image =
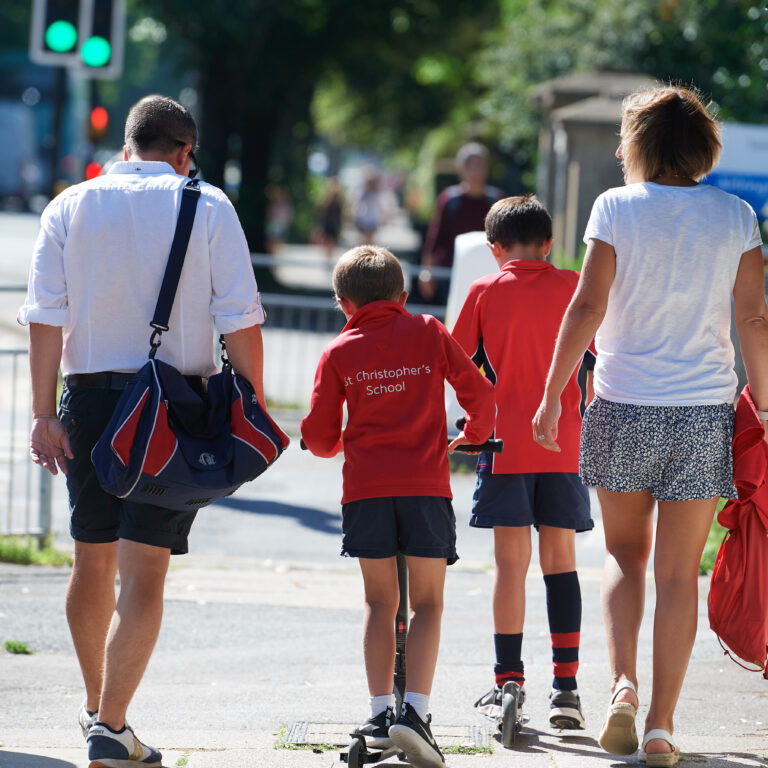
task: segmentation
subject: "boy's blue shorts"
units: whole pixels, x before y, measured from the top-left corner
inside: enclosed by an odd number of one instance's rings
[[[573,530],[577,532],[591,530],[594,526],[590,513],[590,504],[587,490],[577,473],[543,473],[493,474],[481,471],[477,476],[470,527],[492,528],[496,526],[519,527],[535,525],[537,529],[542,525]]]
[[[375,498],[353,501],[342,506],[342,525],[343,535],[341,556],[382,559],[395,556],[399,553],[408,556],[446,558],[448,566],[457,561],[455,516],[449,498],[434,496],[408,496]]]

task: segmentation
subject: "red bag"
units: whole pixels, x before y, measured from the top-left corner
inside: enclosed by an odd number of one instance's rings
[[[729,530],[718,552],[712,574],[708,602],[710,626],[726,649],[725,653],[738,663],[733,655],[760,668],[768,680],[768,444],[764,439],[764,430],[747,387],[739,398],[733,443],[734,465],[734,481],[738,490],[738,501],[730,501],[718,515],[718,522]]]

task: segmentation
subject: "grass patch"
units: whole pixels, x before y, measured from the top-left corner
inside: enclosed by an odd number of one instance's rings
[[[341,749],[338,745],[330,744],[298,744],[288,743],[286,740],[288,733],[288,726],[284,725],[279,728],[274,746],[275,749],[280,749],[300,751],[309,751],[320,754],[326,751],[333,751]]]
[[[717,506],[717,511],[712,523],[704,549],[701,560],[699,570],[700,575],[706,575],[712,571],[717,554],[727,530],[717,522],[717,515],[727,503],[726,499],[721,498]]]
[[[10,653],[20,655],[32,655],[33,651],[29,649],[26,643],[18,641],[9,640],[4,643],[5,650]]]
[[[29,536],[0,536],[0,561],[17,564],[59,566],[72,564],[72,559],[69,553],[56,549],[53,545],[51,537],[47,538],[41,548],[36,538]]]
[[[176,764],[179,768],[183,768],[188,765],[188,756],[184,755],[186,756],[183,756],[177,760]]]
[[[456,746],[441,748],[442,754],[466,755],[493,754],[493,749],[489,746],[458,745]]]

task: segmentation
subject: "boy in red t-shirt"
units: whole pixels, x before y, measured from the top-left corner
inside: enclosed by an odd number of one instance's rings
[[[349,321],[342,332],[325,350],[318,365],[310,411],[301,424],[302,437],[310,452],[328,458],[344,450],[342,554],[359,558],[365,588],[364,652],[372,715],[358,730],[372,746],[387,746],[391,741],[404,751],[412,765],[437,768],[445,763],[430,731],[429,700],[438,651],[446,565],[456,561],[455,526],[446,447],[448,443],[444,405],[444,380],[450,382],[467,414],[465,432],[450,444],[449,450],[463,442],[482,443],[493,433],[495,414],[494,389],[440,322],[428,315],[411,315],[403,308],[407,297],[400,263],[387,250],[367,244],[345,253],[334,268],[333,285],[337,301]],[[407,680],[402,710],[395,723],[393,685],[395,648],[394,623],[399,600],[396,555],[405,555],[409,574],[409,593],[412,616],[406,647]],[[347,402],[348,422],[342,432],[343,402]]]
[[[578,475],[581,393],[575,371],[563,394],[558,439],[562,452],[554,453],[530,444],[531,424],[545,382],[560,324],[578,282],[577,272],[557,269],[546,260],[552,245],[552,222],[547,210],[531,195],[503,199],[494,204],[484,221],[488,243],[501,271],[480,279],[472,285],[452,334],[496,387],[498,410],[495,437],[505,440],[504,454],[483,454],[479,459],[470,525],[494,529],[496,572],[493,602],[496,659],[494,687],[474,705],[484,714],[499,716],[504,682],[525,682],[521,652],[525,605],[525,580],[531,557],[531,525],[539,531],[539,560],[544,577],[553,653],[554,680],[550,700],[550,723],[557,728],[584,729],[584,719],[576,685],[581,617],[581,596],[575,561],[575,532],[593,529],[588,494]],[[592,373],[587,374],[589,392]]]

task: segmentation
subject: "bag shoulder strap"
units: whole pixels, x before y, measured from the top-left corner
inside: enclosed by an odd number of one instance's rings
[[[149,356],[153,358],[155,352],[160,343],[159,337],[162,332],[169,330],[168,324],[181,274],[195,217],[196,209],[201,192],[198,179],[192,179],[186,183],[183,189],[181,203],[174,235],[160,291],[150,326],[155,330],[150,341],[152,348]]]

